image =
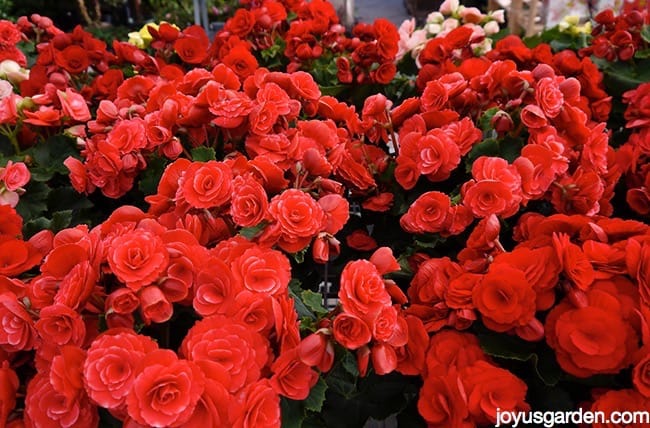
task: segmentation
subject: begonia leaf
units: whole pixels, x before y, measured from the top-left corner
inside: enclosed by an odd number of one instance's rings
[[[281,397],[281,412],[282,416],[281,427],[284,428],[302,428],[302,423],[305,417],[305,410],[302,402],[294,400],[289,399],[285,397]]]
[[[312,388],[308,397],[304,402],[305,408],[308,410],[316,412],[320,412],[325,401],[327,388],[328,388],[327,383],[320,377],[318,381]]]
[[[212,160],[216,160],[216,153],[214,149],[209,147],[200,146],[192,149],[191,153],[193,161],[198,162],[206,162]]]
[[[324,308],[322,304],[323,296],[319,293],[314,292],[310,290],[304,290],[301,294],[302,300],[307,307],[312,311],[317,314],[328,314],[328,309]]]

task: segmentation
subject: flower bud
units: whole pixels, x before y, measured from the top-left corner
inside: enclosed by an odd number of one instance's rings
[[[500,137],[511,131],[514,127],[514,123],[510,115],[506,111],[499,110],[492,118],[490,123],[493,129],[497,132]]]

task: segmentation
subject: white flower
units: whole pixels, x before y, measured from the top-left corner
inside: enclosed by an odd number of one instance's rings
[[[500,30],[499,24],[495,21],[490,21],[485,24],[483,28],[486,35],[487,36],[489,36],[498,33]]]
[[[434,35],[436,35],[440,33],[442,29],[441,25],[439,24],[430,24],[426,26],[426,30],[429,34]]]
[[[17,84],[29,78],[29,71],[22,68],[17,62],[8,59],[0,62],[0,79],[5,79],[13,84]]]
[[[447,18],[442,24],[442,31],[444,32],[448,32],[454,29],[459,27],[460,24],[459,21],[453,18]]]
[[[458,9],[460,5],[459,0],[445,0],[441,5],[439,9],[440,12],[444,15],[451,15],[457,12]]]
[[[497,22],[501,24],[505,22],[505,13],[503,9],[501,9],[490,12],[489,16]]]
[[[6,98],[12,94],[13,94],[13,88],[10,82],[9,82],[5,80],[0,80],[0,100]]]
[[[471,46],[473,51],[476,56],[481,56],[485,54],[491,50],[492,48],[492,40],[487,38],[486,38],[480,43],[474,44]]]
[[[437,23],[439,24],[443,22],[445,18],[443,14],[437,11],[436,11],[429,14],[426,19],[426,23],[428,24]]]

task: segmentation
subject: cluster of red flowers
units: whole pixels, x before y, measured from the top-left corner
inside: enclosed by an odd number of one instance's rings
[[[650,83],[645,83],[632,90],[627,92],[623,95],[623,99],[628,105],[624,116],[627,121],[626,127],[633,130],[627,142],[619,150],[626,155],[626,164],[624,168],[626,174],[627,190],[626,199],[631,209],[642,215],[650,215],[650,164],[648,160],[650,152]]]
[[[336,341],[347,349],[356,351],[359,370],[363,377],[367,372],[370,359],[374,370],[381,375],[396,371],[406,375],[415,375],[421,372],[424,360],[424,348],[428,339],[422,323],[419,319],[404,312],[403,305],[407,303],[407,298],[394,281],[382,278],[384,275],[401,269],[389,248],[381,247],[367,260],[358,260],[348,263],[342,271],[338,295],[341,303],[341,313],[337,314],[331,325],[331,332]]]
[[[520,61],[531,67],[532,57],[529,49],[511,39],[499,43],[490,54],[495,60],[477,59],[471,62],[473,67],[457,66],[450,62],[439,65],[448,71],[435,70],[436,77],[429,76],[420,99],[410,99],[392,111],[392,125],[399,124],[399,153],[396,158],[395,179],[405,190],[413,189],[422,175],[433,183],[447,180],[463,159],[484,136],[469,117],[480,118],[488,114],[496,137],[526,137],[526,144],[516,148],[510,163],[501,156],[480,156],[471,163],[471,179],[461,185],[458,199],[437,191],[424,192],[411,206],[401,220],[403,228],[412,233],[440,233],[448,235],[461,233],[475,218],[484,218],[494,214],[503,219],[512,216],[533,200],[547,199],[560,213],[593,215],[598,214],[610,215],[614,186],[623,173],[609,144],[604,122],[597,122],[606,119],[610,100],[595,80],[583,89],[580,78],[564,76],[558,69],[542,63],[528,70],[507,57],[528,56]],[[575,56],[564,55],[556,61],[575,75],[583,69],[584,79],[597,71],[590,62],[581,63]],[[448,38],[438,38],[428,43],[444,44]],[[420,75],[435,71],[424,66]],[[589,104],[595,97],[601,103]],[[518,121],[526,128],[524,134]],[[514,145],[522,143],[505,140]],[[512,53],[520,48],[521,54]]]
[[[581,50],[581,55],[587,56],[591,55],[611,61],[619,60],[626,61],[633,59],[636,52],[644,48],[648,48],[650,44],[641,34],[644,25],[650,25],[650,15],[647,9],[643,12],[639,6],[639,10],[631,10],[626,13],[616,16],[612,10],[608,9],[601,12],[594,17],[595,25],[592,33],[593,39],[589,47]]]
[[[23,36],[17,26],[12,22],[5,20],[0,20],[0,62],[7,60],[11,60],[16,62],[25,67],[27,61],[23,52],[16,46],[23,38]]]
[[[624,94],[629,141],[617,149],[610,144],[606,124],[612,104],[595,63],[570,51],[554,53],[546,43],[530,49],[518,37],[504,37],[487,56],[474,57],[472,29],[461,27],[428,42],[419,56],[418,95],[396,104],[381,93],[366,96],[360,109],[322,93],[314,77],[301,70],[326,57],[336,68],[340,82],[387,83],[394,79],[398,37],[393,25],[384,20],[358,25],[346,36],[331,5],[324,0],[285,2],[266,0],[239,10],[211,43],[200,27],[149,26],[150,50],[114,40],[111,54],[105,45],[80,28],[64,34],[39,15],[0,26],[0,32],[38,37],[38,59],[25,80],[0,87],[0,132],[27,147],[34,133],[49,135],[71,125],[82,156],[65,159],[73,188],[88,195],[96,190],[115,200],[129,193],[154,162],[165,164],[154,193],[146,196],[148,212],[123,204],[97,226],[83,225],[23,238],[23,220],[14,209],[30,178],[28,157],[20,153],[0,169],[0,378],[0,422],[12,427],[97,426],[101,407],[128,426],[279,426],[281,397],[303,401],[340,355],[356,355],[359,375],[398,373],[423,379],[417,409],[430,426],[480,426],[496,422],[496,411],[528,411],[527,384],[479,347],[478,330],[552,352],[563,372],[576,378],[632,372],[624,391],[594,390],[584,406],[593,409],[644,409],[650,401],[650,227],[642,222],[614,218],[613,192],[625,174],[628,205],[641,216],[650,213],[650,83]],[[336,269],[339,305],[332,311],[301,303],[313,317],[298,325],[298,298],[289,287],[296,266],[313,261]],[[621,18],[599,17],[603,31],[637,31],[647,14],[631,12]],[[285,72],[259,67],[280,38],[290,62]],[[14,411],[16,396],[24,393],[24,412]],[[450,253],[435,247],[453,236]],[[395,236],[400,240],[392,249],[384,246]],[[627,48],[617,43],[618,59]]]
[[[489,330],[514,334],[527,341],[546,341],[555,352],[558,363],[565,372],[582,379],[599,374],[616,374],[634,365],[633,389],[626,392],[635,404],[643,403],[638,409],[646,408],[650,396],[647,376],[648,348],[647,326],[649,321],[648,244],[650,228],[644,223],[616,218],[556,215],[548,217],[535,213],[523,215],[515,228],[514,237],[518,244],[509,252],[499,242],[500,227],[495,215],[482,220],[467,240],[467,247],[458,254],[458,263],[446,257],[428,259],[419,264],[409,290],[411,305],[406,311],[421,317],[428,331],[435,332],[447,326],[465,330],[478,318]],[[433,335],[427,356],[427,368],[440,354],[440,342],[452,348],[442,355],[457,355],[443,365],[442,375],[427,373],[420,401],[422,415],[431,422],[448,421],[469,414],[478,424],[483,419],[472,409],[471,386],[467,386],[464,368],[484,359],[472,335],[444,332]],[[519,399],[493,394],[503,399],[502,410],[513,404],[513,410],[521,410],[526,388],[518,380],[503,381],[508,392]],[[438,407],[437,401],[426,397],[434,393],[433,387],[443,387],[447,405]],[[543,324],[535,316],[550,309]],[[495,424],[496,417],[493,411],[487,419]],[[556,303],[558,290],[564,296]],[[599,408],[600,400],[596,400],[592,408]],[[491,404],[499,408],[499,402]]]
[[[27,167],[24,163],[20,162],[15,163],[9,160],[5,166],[6,167],[0,167],[0,205],[8,205],[15,208],[19,201],[20,194],[24,193],[24,186],[29,182],[31,175]]]
[[[473,426],[487,426],[497,422],[497,411],[523,412],[531,409],[525,400],[527,387],[525,383],[510,372],[493,364],[488,356],[481,350],[477,338],[471,334],[447,330],[432,336],[426,352],[426,364],[423,372],[424,382],[418,402],[418,410],[429,426],[435,428]]]
[[[291,273],[289,261],[282,252],[235,237],[207,250],[187,229],[167,228],[153,216],[127,205],[118,209],[105,222],[91,230],[81,225],[55,234],[46,230],[25,241],[20,238],[22,220],[13,209],[2,205],[2,226],[0,244],[0,316],[4,326],[0,334],[3,377],[16,378],[12,371],[22,365],[21,354],[34,349],[37,374],[28,381],[24,412],[26,426],[43,427],[53,423],[82,427],[96,426],[98,420],[97,405],[107,409],[127,426],[255,426],[262,421],[270,426],[280,421],[279,394],[297,400],[305,399],[318,379],[318,373],[312,369],[313,351],[309,344],[301,346],[296,312],[287,291]],[[137,319],[148,325],[168,321],[174,314],[174,303],[177,311],[189,306],[202,318],[189,329],[177,354],[133,330]],[[12,381],[12,391],[4,390],[0,415],[3,426],[12,410],[18,385]],[[23,281],[18,277],[38,265],[40,274]],[[100,317],[107,328],[99,333]]]
[[[378,19],[372,24],[358,23],[352,30],[352,37],[347,36],[345,28],[341,25],[332,4],[324,0],[294,2],[286,5],[270,0],[246,9],[239,9],[216,37],[215,44],[231,47],[235,43],[243,50],[248,48],[240,43],[242,39],[250,42],[248,49],[259,52],[272,48],[280,39],[284,47],[283,55],[289,60],[286,71],[309,70],[315,67],[327,68],[327,63],[336,63],[337,69],[335,76],[342,83],[372,83],[389,84],[397,72],[395,61],[398,50],[399,35],[394,24],[385,19]],[[287,24],[287,12],[295,14],[295,18]],[[318,65],[321,58],[325,63]]]

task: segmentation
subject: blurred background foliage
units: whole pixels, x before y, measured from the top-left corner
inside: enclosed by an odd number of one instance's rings
[[[0,19],[14,19],[23,15],[30,15],[36,12],[50,17],[58,27],[65,31],[69,31],[77,25],[81,24],[96,36],[108,41],[118,38],[124,38],[128,32],[141,27],[144,23],[166,21],[171,22],[183,28],[194,23],[193,0],[79,0],[60,2],[53,2],[49,0],[0,0]],[[207,0],[208,10],[211,21],[224,21],[233,14],[238,4],[238,0]]]

